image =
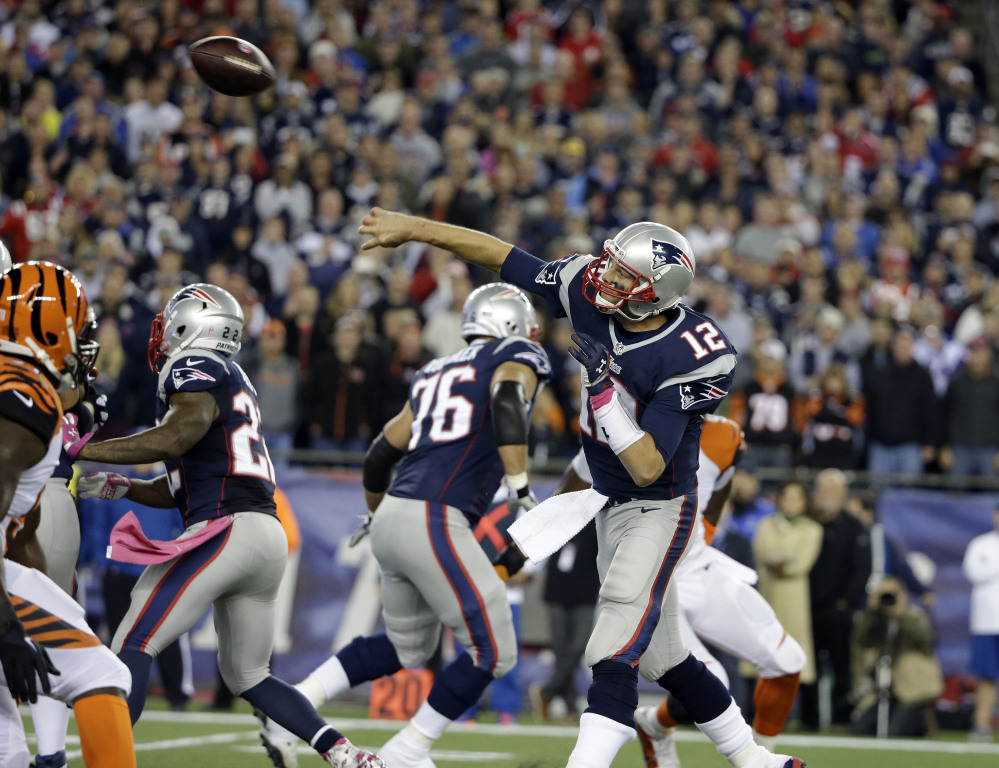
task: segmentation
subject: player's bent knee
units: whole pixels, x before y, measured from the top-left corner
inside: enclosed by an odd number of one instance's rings
[[[804,651],[800,644],[788,634],[773,653],[767,663],[760,666],[761,677],[770,678],[799,673],[804,667],[807,659]]]
[[[425,648],[402,648],[396,645],[396,648],[400,663],[404,669],[413,669],[421,667],[427,664],[433,655],[433,650],[428,650]]]
[[[603,607],[600,612],[585,650],[584,656],[587,667],[592,667],[601,661],[611,658],[626,645],[630,636],[625,618],[612,607]]]
[[[517,662],[517,649],[515,645],[509,648],[501,648],[495,665],[492,671],[493,678],[498,679],[504,676],[513,669]]]
[[[222,657],[217,657],[220,675],[228,688],[237,696],[261,683],[270,676],[269,664],[265,663],[262,667],[252,670],[238,670],[228,661],[223,661]]]

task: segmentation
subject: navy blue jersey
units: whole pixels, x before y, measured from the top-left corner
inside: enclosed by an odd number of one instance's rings
[[[681,304],[662,328],[638,333],[627,332],[612,316],[602,313],[582,295],[583,272],[595,257],[578,254],[549,264],[514,247],[504,264],[500,275],[505,280],[544,297],[553,316],[569,318],[575,330],[592,335],[610,351],[612,379],[617,392],[642,429],[651,435],[667,466],[656,482],[646,487],[638,487],[598,431],[585,387],[581,397],[580,429],[587,462],[593,474],[595,490],[614,498],[667,499],[695,492],[699,442],[703,414],[713,412],[730,389],[737,351],[711,319]]]
[[[274,470],[260,429],[260,415],[256,392],[242,369],[229,359],[212,352],[199,350],[171,358],[160,373],[157,396],[157,422],[166,415],[171,395],[181,392],[207,391],[214,397],[220,414],[203,438],[182,457],[165,461],[169,487],[187,525],[237,512],[256,511],[275,515],[274,488]]]
[[[408,403],[414,415],[409,446],[388,492],[396,497],[441,502],[461,510],[474,522],[487,511],[504,473],[492,428],[490,401],[490,383],[497,367],[504,362],[521,363],[531,368],[542,382],[549,378],[551,369],[546,353],[538,344],[519,337],[509,337],[501,340],[478,340],[452,355],[433,360],[418,371],[410,386]]]

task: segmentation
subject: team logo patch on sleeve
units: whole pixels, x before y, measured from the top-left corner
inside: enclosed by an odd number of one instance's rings
[[[216,378],[204,371],[200,370],[197,366],[204,361],[193,358],[188,358],[185,362],[186,366],[180,366],[174,367],[171,372],[174,389],[181,389],[184,384],[193,381],[200,381],[217,382]]]
[[[550,364],[547,358],[544,354],[532,351],[522,351],[513,355],[514,359],[523,361],[540,375],[544,376],[550,374],[551,370]]]
[[[652,239],[652,269],[655,271],[671,264],[677,264],[694,274],[694,267],[688,255],[683,252],[679,247],[668,242],[656,240]]]
[[[684,410],[688,410],[702,403],[721,400],[727,395],[728,375],[722,375],[706,379],[687,383],[680,385],[681,401],[681,406]]]
[[[558,272],[562,265],[562,261],[556,261],[548,264],[538,273],[535,279],[535,283],[541,285],[556,285]]]

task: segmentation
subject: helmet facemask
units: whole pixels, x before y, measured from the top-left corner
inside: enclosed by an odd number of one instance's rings
[[[624,250],[611,239],[604,242],[604,248],[599,258],[591,262],[584,272],[583,291],[585,298],[605,314],[618,314],[629,320],[639,320],[661,311],[653,306],[648,311],[641,313],[635,312],[634,303],[654,305],[659,302],[650,277],[629,266],[624,259],[625,255]],[[632,279],[629,285],[623,288],[608,282],[603,278],[613,268]]]

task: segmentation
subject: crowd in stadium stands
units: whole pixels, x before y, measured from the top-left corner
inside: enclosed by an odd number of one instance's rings
[[[0,169],[0,233],[17,260],[46,259],[66,264],[81,278],[100,316],[101,385],[115,396],[109,434],[152,421],[154,377],[143,364],[150,320],[179,286],[198,279],[224,286],[244,305],[249,335],[241,359],[258,384],[271,445],[361,449],[406,398],[408,381],[423,362],[460,347],[460,307],[472,286],[490,279],[439,250],[418,246],[359,254],[357,223],[373,204],[488,231],[546,258],[597,250],[622,224],[648,218],[687,234],[697,261],[697,279],[687,299],[714,317],[742,354],[731,411],[744,422],[757,464],[990,474],[999,452],[999,380],[993,358],[999,334],[999,128],[987,99],[986,73],[952,1],[768,2],[764,0],[424,0],[118,0],[0,0]],[[193,71],[184,46],[208,34],[235,34],[260,46],[273,61],[279,84],[256,98],[232,98],[208,90]],[[558,455],[573,451],[579,376],[567,356],[567,327],[548,320],[543,337],[557,372],[536,413],[537,451]]]

